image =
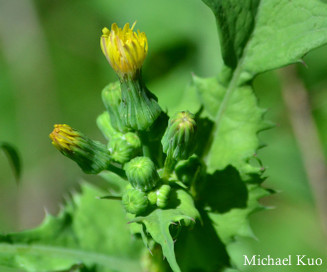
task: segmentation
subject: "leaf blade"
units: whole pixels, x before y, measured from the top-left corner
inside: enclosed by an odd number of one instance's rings
[[[11,164],[12,168],[13,169],[17,185],[19,182],[21,177],[21,173],[22,165],[20,157],[17,150],[10,144],[6,142],[0,142],[0,149],[2,149],[5,153]]]

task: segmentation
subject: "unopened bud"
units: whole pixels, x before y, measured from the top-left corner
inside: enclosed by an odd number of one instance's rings
[[[102,91],[102,100],[110,116],[110,120],[112,127],[118,131],[122,132],[126,132],[129,130],[128,129],[125,124],[125,120],[121,117],[120,112],[120,106],[122,97],[120,84],[117,80],[117,82],[111,83],[106,86]]]
[[[176,160],[187,159],[192,153],[194,149],[194,141],[196,130],[196,123],[194,119],[194,115],[187,111],[183,111],[176,114],[172,117],[169,120],[168,126],[162,139],[163,151],[170,157]]]
[[[122,199],[122,203],[126,211],[132,214],[139,214],[143,212],[147,209],[149,203],[147,197],[145,193],[137,189],[132,188],[132,189],[127,190],[123,195]]]
[[[114,129],[112,126],[109,114],[106,110],[105,112],[98,116],[96,121],[98,128],[99,128],[106,139],[109,140],[118,134],[122,134],[121,133]]]
[[[110,140],[108,146],[112,159],[120,163],[125,163],[135,157],[140,153],[141,149],[141,142],[138,136],[134,133],[129,132],[125,134],[123,134],[119,133]]]
[[[124,168],[126,172],[127,177],[129,181],[133,187],[145,192],[150,190],[155,187],[158,183],[159,180],[159,176],[157,172],[154,164],[150,158],[146,157],[137,157],[133,159],[130,162],[126,163]]]
[[[71,128],[71,127],[65,124],[60,124],[58,125],[54,125],[54,129],[50,135],[51,140],[53,145],[64,155],[73,160],[78,164],[85,173],[92,174],[96,174],[103,170],[108,168],[111,160],[110,154],[105,145],[101,144],[100,142],[94,141],[90,139],[80,132]]]
[[[157,199],[156,204],[159,208],[163,208],[167,207],[169,199],[171,188],[169,185],[165,184],[164,183],[157,191]]]

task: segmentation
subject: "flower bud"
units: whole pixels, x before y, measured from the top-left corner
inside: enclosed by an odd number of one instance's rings
[[[150,191],[147,196],[150,204],[153,205],[155,205],[157,202],[157,192],[156,190],[154,191]]]
[[[129,130],[128,129],[125,124],[125,122],[121,116],[119,111],[122,97],[121,94],[121,89],[120,84],[119,82],[115,82],[107,85],[102,91],[102,100],[110,116],[110,121],[113,128],[121,132],[125,132]]]
[[[100,41],[102,50],[110,64],[117,74],[119,78],[121,86],[121,99],[119,115],[121,120],[124,121],[126,126],[135,130],[145,130],[150,127],[161,113],[161,109],[157,102],[156,98],[145,86],[141,77],[141,68],[147,54],[148,48],[147,38],[143,32],[138,31],[137,33],[133,31],[135,22],[131,29],[127,23],[122,30],[115,24],[111,25],[111,30],[105,28],[102,30],[103,34]],[[109,112],[115,129],[125,132],[115,124],[115,120]],[[123,128],[126,129],[120,124]]]
[[[139,190],[133,188],[126,191],[124,193],[122,197],[122,203],[126,211],[132,214],[139,214],[145,211],[148,206],[148,201],[147,197],[145,193]]]
[[[108,148],[110,152],[112,159],[120,163],[125,163],[127,162],[139,154],[141,150],[141,142],[138,136],[134,133],[128,132],[129,133],[123,134],[119,133],[109,141]]]
[[[157,191],[157,199],[156,203],[159,208],[165,208],[168,204],[169,197],[170,195],[171,187],[169,185],[165,184],[164,183]]]
[[[52,144],[64,155],[75,161],[81,168],[85,173],[92,174],[96,174],[103,170],[108,168],[111,160],[110,154],[105,145],[101,144],[100,142],[94,141],[90,139],[80,132],[71,128],[71,127],[65,124],[60,125],[54,125],[54,129],[50,135],[50,137],[52,140]]]
[[[169,120],[168,126],[162,139],[163,151],[170,157],[176,160],[187,159],[192,153],[194,149],[194,141],[196,130],[196,123],[194,119],[194,115],[187,111],[183,111],[176,114],[172,117]]]
[[[126,172],[127,177],[129,181],[133,187],[145,192],[150,190],[155,187],[158,183],[159,180],[159,176],[157,172],[154,164],[150,158],[146,157],[137,157],[133,159],[130,162],[126,163],[124,168]]]
[[[147,38],[144,32],[137,31],[137,33],[133,31],[136,21],[131,28],[127,22],[123,29],[119,28],[116,23],[112,24],[110,31],[108,28],[103,28],[102,33],[103,33],[100,39],[100,45],[103,53],[112,67],[121,79],[123,77],[128,77],[133,78],[137,72],[141,69],[142,66],[148,51],[148,45]]]
[[[109,113],[106,111],[100,115],[98,116],[96,121],[98,128],[99,128],[106,139],[109,140],[118,134],[120,135],[121,133],[114,129],[111,124]]]

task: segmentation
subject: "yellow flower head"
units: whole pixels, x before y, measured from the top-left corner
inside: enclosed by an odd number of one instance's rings
[[[130,29],[128,22],[123,29],[119,28],[116,23],[112,24],[111,29],[105,28],[102,29],[103,34],[101,37],[100,42],[101,48],[103,53],[106,57],[112,67],[116,72],[119,76],[127,75],[133,77],[137,71],[139,71],[142,66],[148,50],[148,45],[146,36],[144,32],[137,31],[137,33],[133,31],[136,21]]]
[[[69,125],[63,124],[56,124],[55,126],[54,124],[54,129],[50,135],[49,135],[52,141],[52,143],[58,150],[63,151],[70,151],[71,153],[73,146],[77,146],[79,141],[80,135],[76,130],[72,129]]]

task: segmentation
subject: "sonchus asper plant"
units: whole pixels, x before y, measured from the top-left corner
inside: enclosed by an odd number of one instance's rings
[[[142,76],[142,67],[149,49],[146,35],[127,24],[121,29],[115,22],[110,29],[104,27],[100,40],[101,50],[118,77],[118,81],[110,83],[101,91],[105,110],[97,119],[97,124],[108,143],[103,144],[93,140],[68,125],[56,125],[50,137],[54,146],[64,155],[76,162],[85,173],[99,174],[107,181],[111,195],[100,197],[111,200],[101,200],[95,196],[105,195],[103,190],[84,184],[81,193],[74,196],[56,218],[48,215],[42,226],[32,231],[0,236],[0,265],[32,271],[84,271],[102,272],[113,271],[190,272],[195,271],[214,272],[229,269],[237,271],[237,266],[229,246],[237,236],[253,236],[248,220],[250,214],[263,208],[257,200],[271,192],[261,187],[263,167],[251,164],[260,145],[257,136],[258,132],[270,126],[262,118],[265,111],[259,108],[251,86],[252,79],[259,73],[298,61],[308,51],[327,42],[327,36],[318,33],[327,33],[327,26],[324,19],[327,15],[327,4],[318,0],[296,0],[289,6],[289,1],[279,0],[258,1],[254,0],[203,0],[213,11],[216,17],[220,41],[221,68],[217,77],[205,79],[194,75],[192,84],[187,90],[187,96],[196,98],[180,112],[164,112],[159,105],[156,96],[147,88]],[[290,32],[292,23],[297,25],[296,33]]]

